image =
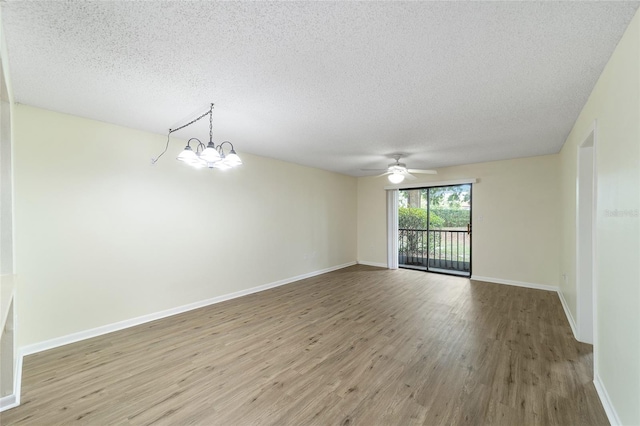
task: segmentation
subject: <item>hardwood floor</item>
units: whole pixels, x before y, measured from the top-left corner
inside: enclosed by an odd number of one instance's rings
[[[467,279],[405,270],[388,270],[358,265],[306,280],[26,357],[23,371],[22,406],[0,413],[2,425],[110,424],[211,425],[450,425],[465,424],[538,425],[595,425],[609,424],[592,384],[592,346],[575,342],[556,293],[473,281]]]

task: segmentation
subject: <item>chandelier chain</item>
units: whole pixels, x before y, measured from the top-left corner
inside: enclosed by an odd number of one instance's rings
[[[209,111],[196,118],[190,122],[179,127],[175,129],[169,129],[169,134],[170,134],[177,131],[189,126],[189,125],[193,124],[206,116],[206,115],[211,114],[211,111]]]

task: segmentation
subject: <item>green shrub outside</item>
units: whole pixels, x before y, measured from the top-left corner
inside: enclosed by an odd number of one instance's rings
[[[427,213],[426,209],[405,207],[399,207],[399,229],[420,229],[427,230]],[[440,228],[446,225],[446,221],[432,210],[431,211],[429,226],[431,228]]]
[[[447,209],[431,208],[430,211],[432,216],[435,215],[443,221],[444,225],[440,226],[447,227],[456,227],[454,228],[466,227],[469,222],[470,216],[469,210],[455,209]]]
[[[399,229],[406,229],[427,230],[427,211],[421,208],[399,207]],[[427,238],[421,238],[418,232],[407,232],[400,235],[400,246],[405,248],[412,253],[418,252],[422,252],[433,248],[433,241],[429,242],[431,247],[427,248]],[[436,215],[432,212],[430,216],[430,228],[441,228],[445,222],[442,218]]]

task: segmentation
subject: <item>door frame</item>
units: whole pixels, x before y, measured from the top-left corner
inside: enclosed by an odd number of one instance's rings
[[[476,178],[454,180],[424,182],[414,183],[405,183],[397,185],[390,185],[383,187],[387,192],[387,267],[390,269],[398,269],[398,258],[399,254],[398,239],[398,214],[397,216],[399,196],[398,198],[398,191],[408,189],[418,189],[436,187],[463,185],[467,184],[471,185],[471,204],[473,201],[473,184],[478,183]],[[472,243],[469,248],[470,258],[470,272],[469,279],[471,276],[471,269],[473,264],[472,253]],[[472,216],[470,213],[470,223],[472,223]],[[427,271],[433,273],[440,273],[442,272]],[[473,238],[471,238],[471,243],[473,242]],[[395,192],[395,194],[390,193]]]
[[[597,352],[595,344],[597,332],[596,285],[597,277],[596,252],[597,254],[596,233],[597,194],[597,160],[596,121],[577,148],[576,183],[576,263],[575,267],[576,285],[576,340],[594,345],[594,366],[596,361]]]

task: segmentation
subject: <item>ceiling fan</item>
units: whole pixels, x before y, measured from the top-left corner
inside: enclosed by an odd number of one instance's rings
[[[391,157],[394,158],[395,162],[388,165],[387,169],[360,169],[363,171],[385,171],[378,176],[388,175],[388,178],[391,183],[398,184],[402,182],[406,178],[410,180],[414,180],[417,178],[410,173],[419,174],[437,174],[437,171],[433,170],[408,169],[405,164],[399,161],[402,155],[396,154]]]

